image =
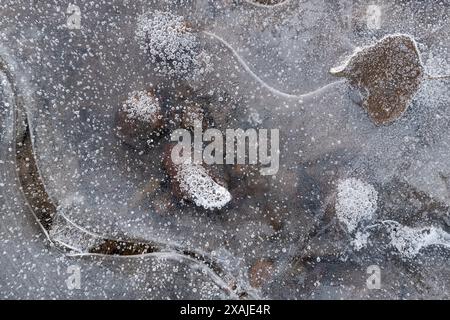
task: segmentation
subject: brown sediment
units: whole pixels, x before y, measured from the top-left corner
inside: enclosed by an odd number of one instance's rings
[[[182,108],[181,115],[181,127],[193,131],[198,122],[200,125],[201,123],[203,131],[207,129],[207,124],[203,108],[199,104],[191,102],[187,104]]]
[[[251,286],[255,288],[259,288],[263,286],[267,282],[269,281],[273,273],[274,268],[274,264],[271,260],[265,259],[260,259],[255,262],[249,271],[249,281]]]
[[[200,124],[203,131],[207,129],[209,125],[205,110],[203,106],[200,103],[188,100],[180,99],[175,98],[178,99],[174,101],[169,109],[168,116],[169,121],[172,123],[173,127],[177,129],[180,128],[192,131]]]
[[[160,251],[158,247],[152,244],[132,242],[118,241],[105,239],[102,243],[90,249],[88,253],[96,253],[110,255],[120,255],[125,256],[146,254]]]
[[[232,193],[234,202],[238,202],[250,195],[254,197],[264,197],[266,193],[270,190],[270,185],[269,180],[267,177],[260,174],[258,166],[247,164],[236,164],[225,166],[225,177],[229,187],[230,192]]]
[[[273,229],[276,232],[280,232],[283,227],[283,223],[284,219],[283,218],[285,209],[279,208],[276,203],[269,202],[268,201],[263,208],[263,214],[264,218],[270,225]]]
[[[163,162],[163,166],[171,182],[171,186],[172,194],[177,198],[182,199],[185,197],[184,196],[180,189],[179,184],[176,179],[177,171],[176,165],[174,164],[172,160],[171,155],[172,150],[175,145],[173,144],[167,144],[164,148]]]
[[[420,58],[420,54],[413,39],[406,35],[394,35],[386,37],[369,47],[364,48],[351,57],[347,64],[340,68],[331,69],[332,74],[349,79],[351,85],[359,90],[363,98],[362,106],[368,113],[373,122],[378,125],[388,124],[398,119],[408,107],[414,95],[419,88],[423,79],[424,69]]]
[[[38,170],[35,159],[32,144],[31,136],[26,113],[24,109],[24,100],[19,91],[16,85],[15,78],[8,63],[0,56],[0,71],[4,73],[11,87],[14,98],[14,102],[15,106],[14,110],[15,146],[15,161],[16,171],[23,195],[39,223],[45,231],[49,231],[56,211],[56,207],[52,202],[46,191]]]

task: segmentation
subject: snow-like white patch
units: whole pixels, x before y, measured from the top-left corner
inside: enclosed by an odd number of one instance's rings
[[[362,249],[368,245],[370,234],[369,232],[361,231],[358,230],[355,234],[353,239],[351,242],[351,244],[356,251],[358,251]]]
[[[391,240],[390,244],[395,248],[396,248],[400,255],[407,258],[414,258],[423,248],[434,245],[450,247],[450,235],[441,229],[434,227],[427,227],[413,228],[394,222],[390,226],[390,236]]]
[[[169,12],[154,11],[145,13],[140,16],[137,23],[136,37],[140,44],[141,48],[149,54],[151,61],[155,66],[155,71],[168,76],[175,76],[187,79],[195,79],[211,70],[210,56],[203,50],[201,50],[197,34],[190,28],[182,16],[175,15]]]
[[[349,179],[339,180],[337,188],[336,209],[337,218],[346,226],[349,232],[353,232],[361,221],[373,219],[372,218],[377,208],[378,194],[374,187],[358,179],[350,178]]]
[[[176,178],[179,183],[181,191],[186,195],[198,206],[204,207],[206,209],[219,209],[226,205],[231,199],[231,195],[227,189],[215,182],[202,165],[186,162],[185,163],[178,165]]]
[[[159,113],[161,109],[158,99],[148,92],[144,91],[133,91],[123,105],[123,109],[129,119],[140,120],[146,122],[152,122],[156,121]]]

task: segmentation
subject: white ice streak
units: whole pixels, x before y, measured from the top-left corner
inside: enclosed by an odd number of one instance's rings
[[[243,1],[256,7],[257,7],[269,9],[277,7],[288,4],[291,1],[289,0],[282,1],[274,4],[265,4],[259,3],[253,0],[245,0]]]

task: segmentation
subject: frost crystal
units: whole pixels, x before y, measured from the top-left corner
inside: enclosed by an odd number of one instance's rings
[[[149,54],[152,63],[155,64],[155,71],[167,76],[176,76],[185,79],[195,79],[210,70],[210,58],[208,54],[199,48],[200,46],[197,36],[184,20],[182,16],[175,15],[169,12],[156,11],[145,13],[139,17],[136,34],[137,39],[140,43],[141,48]]]
[[[364,220],[370,220],[377,209],[377,204],[378,194],[374,187],[358,179],[352,178],[338,181],[336,205],[336,212],[338,220],[346,225],[348,231],[353,232],[360,222]]]
[[[148,92],[144,91],[133,91],[129,96],[129,97],[123,106],[123,109],[129,119],[140,120],[146,122],[156,122],[157,118],[160,111],[160,106],[157,98]]]
[[[231,195],[228,190],[214,181],[213,179],[201,165],[193,164],[189,162],[178,165],[176,178],[179,182],[180,190],[192,200],[197,206],[201,206],[207,209],[219,209],[226,205],[231,199]]]
[[[414,258],[419,253],[421,249],[433,245],[440,245],[450,247],[450,235],[441,229],[433,227],[413,228],[396,223],[391,228],[390,236],[391,238],[391,245],[397,249],[401,255],[407,258]]]

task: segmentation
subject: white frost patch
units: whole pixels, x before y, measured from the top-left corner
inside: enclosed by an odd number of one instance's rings
[[[197,206],[201,206],[207,209],[219,209],[226,205],[231,199],[231,195],[227,189],[215,182],[205,169],[205,168],[199,165],[186,162],[178,166],[176,178],[179,183],[181,191],[191,199]]]
[[[358,179],[350,178],[349,179],[339,180],[337,188],[336,209],[337,218],[338,218],[340,222],[344,223],[349,232],[353,232],[360,222],[364,220],[371,220],[377,208],[378,194],[374,187]]]
[[[129,96],[127,100],[124,104],[123,109],[129,119],[140,120],[146,122],[155,122],[161,109],[158,99],[148,92],[144,91],[133,91]]]
[[[155,71],[167,76],[176,76],[187,79],[195,79],[211,70],[210,56],[205,51],[200,49],[198,37],[188,25],[182,16],[175,15],[169,12],[154,11],[145,13],[138,18],[136,36],[142,49],[150,55],[151,61],[155,66]]]
[[[433,245],[450,247],[450,235],[441,229],[434,227],[413,228],[399,224],[400,223],[393,222],[390,227],[390,236],[391,240],[390,244],[397,249],[400,254],[401,255],[407,258],[413,258],[419,253],[421,249]]]
[[[356,251],[358,251],[367,246],[370,233],[368,232],[361,231],[357,231],[352,241],[351,240],[351,244]]]
[[[387,35],[371,44],[366,46],[360,47],[355,48],[353,53],[344,59],[344,61],[339,65],[335,67],[332,67],[329,71],[331,74],[336,75],[340,73],[346,69],[350,64],[354,58],[358,56],[359,54],[372,48],[379,43],[381,43],[387,39],[402,36],[409,38],[413,44],[416,52],[419,53],[420,51],[418,47],[417,43],[411,35],[400,33],[393,34]],[[420,64],[423,66],[422,57],[419,55]]]

